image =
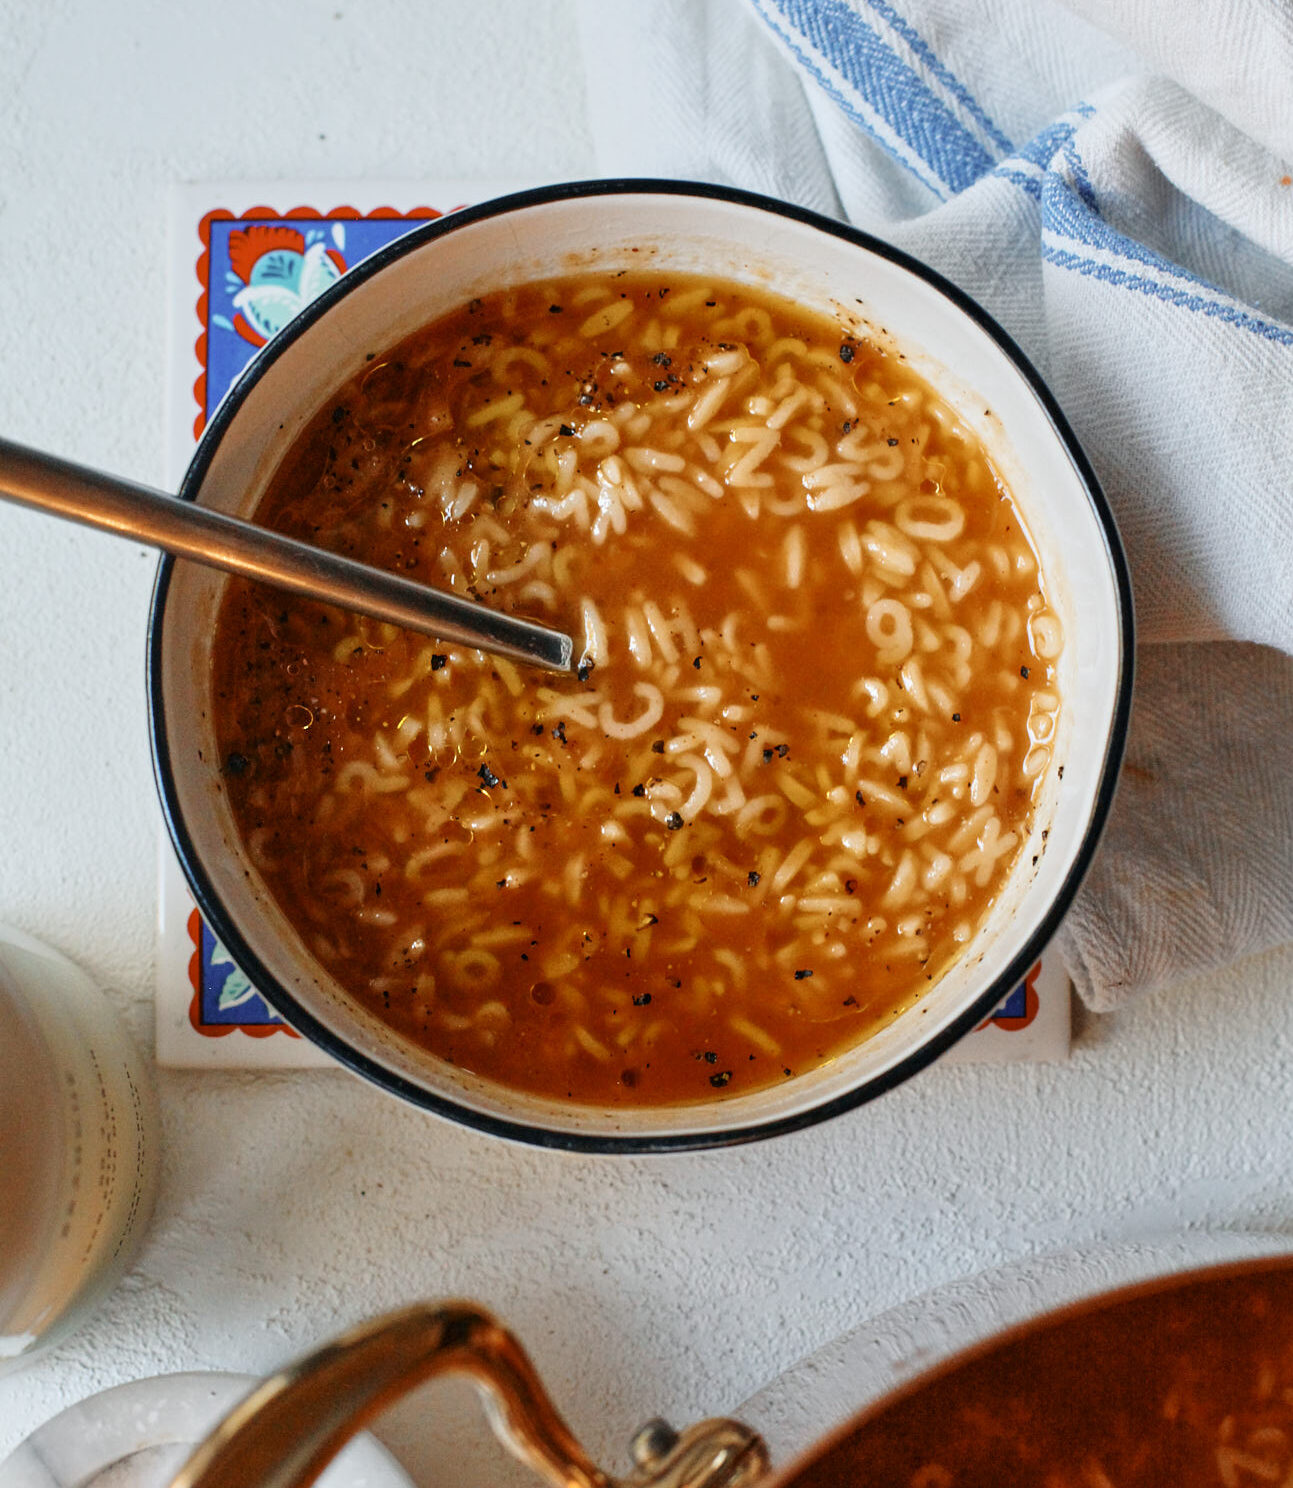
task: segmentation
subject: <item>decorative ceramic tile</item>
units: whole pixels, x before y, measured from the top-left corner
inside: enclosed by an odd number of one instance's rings
[[[178,486],[202,431],[227,391],[260,350],[301,308],[358,262],[429,219],[518,188],[524,183],[446,181],[419,186],[207,186],[182,188],[175,193],[172,218],[168,479]],[[332,1061],[283,1023],[202,920],[168,839],[161,846],[156,1038],[158,1063],[170,1066],[275,1067],[330,1066]],[[1071,989],[1052,952],[1034,967],[996,1013],[946,1057],[958,1063],[1061,1059],[1068,1053]]]
[[[227,391],[264,346],[293,316],[348,269],[421,224],[464,205],[519,189],[526,183],[446,181],[421,185],[212,185],[177,189],[172,204],[170,356],[167,477],[173,490],[181,480],[200,435]],[[331,1066],[331,1059],[286,1026],[235,963],[200,915],[168,839],[161,846],[158,977],[156,991],[156,1042],[158,1062],[169,1066],[278,1067]]]
[[[1055,949],[1048,949],[993,1014],[943,1056],[943,1063],[1053,1062],[1068,1057],[1071,1027],[1071,983]]]

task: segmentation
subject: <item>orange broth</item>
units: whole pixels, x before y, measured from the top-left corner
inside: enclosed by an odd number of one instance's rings
[[[877,1410],[790,1480],[794,1488],[857,1488],[878,1483],[900,1488],[1203,1488],[1283,1487],[1293,1474],[1293,1273],[1286,1258],[1140,1287],[1133,1294],[1081,1304],[942,1370]]]
[[[377,355],[319,411],[276,471],[256,518],[279,531],[569,630],[584,661],[577,678],[546,675],[239,581],[230,581],[218,619],[214,695],[225,788],[254,863],[309,950],[351,995],[432,1055],[511,1087],[585,1104],[663,1104],[727,1097],[778,1082],[838,1055],[910,1006],[968,942],[1024,844],[1059,714],[1054,665],[1062,640],[1021,518],[976,437],[896,353],[779,297],[728,283],[627,274],[542,282],[481,299]]]

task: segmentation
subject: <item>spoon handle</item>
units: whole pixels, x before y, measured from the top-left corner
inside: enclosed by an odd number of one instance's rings
[[[0,438],[0,498],[159,548],[187,559],[432,636],[557,671],[573,670],[572,638],[546,626],[498,612],[460,596],[376,569],[220,512],[20,446]]]

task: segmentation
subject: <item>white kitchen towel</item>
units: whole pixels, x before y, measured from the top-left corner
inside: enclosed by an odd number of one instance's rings
[[[1100,855],[1059,942],[1079,991],[1095,1008],[1293,938],[1293,270],[1293,10],[1279,0],[1072,0],[687,0],[610,6],[585,0],[580,15],[590,110],[603,173],[679,176],[737,184],[845,218],[917,255],[971,294],[1013,334],[1046,377],[1089,454],[1115,510],[1132,567],[1141,651],[1128,769]]]

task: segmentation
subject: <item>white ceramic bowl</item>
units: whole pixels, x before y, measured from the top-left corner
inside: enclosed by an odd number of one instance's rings
[[[1081,881],[1109,808],[1127,727],[1131,680],[1131,599],[1125,563],[1109,509],[1068,426],[1038,376],[1003,332],[958,290],[899,251],[842,225],[767,199],[704,185],[632,181],[580,183],[503,198],[428,224],[360,264],[301,314],[251,365],[216,412],[182,485],[183,497],[245,516],[253,512],[273,470],[310,417],[366,358],[486,290],[579,269],[658,268],[766,285],[822,311],[855,315],[895,342],[983,440],[1011,488],[1035,539],[1067,640],[1059,664],[1063,705],[1057,747],[1031,840],[968,951],[916,1006],[849,1053],[773,1088],[708,1104],[644,1109],[595,1109],[517,1093],[445,1065],[408,1043],[347,996],[311,955],[271,898],[241,845],[221,784],[211,712],[210,649],[224,579],[192,565],[161,562],[150,624],[150,706],[156,773],[168,826],[198,902],[212,927],[265,996],[298,1030],[354,1070],[410,1101],[488,1131],[551,1146],[588,1150],[655,1151],[732,1143],[806,1126],[881,1093],[921,1068],[989,1013],[1009,993],[1050,938]]]

